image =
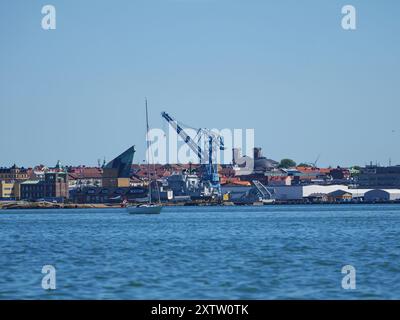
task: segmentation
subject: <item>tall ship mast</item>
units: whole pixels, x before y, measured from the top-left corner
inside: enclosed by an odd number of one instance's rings
[[[159,192],[157,184],[158,196],[158,203],[153,205],[152,200],[152,196],[151,185],[152,183],[150,171],[150,161],[151,157],[150,148],[151,147],[148,134],[149,134],[148,108],[147,98],[145,98],[146,125],[146,140],[147,166],[148,188],[148,203],[139,205],[131,206],[127,206],[128,213],[133,214],[160,214],[162,209]]]

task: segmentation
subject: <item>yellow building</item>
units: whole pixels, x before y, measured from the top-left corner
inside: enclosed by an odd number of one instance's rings
[[[351,201],[353,197],[351,193],[347,191],[343,190],[337,190],[332,192],[327,195],[329,203],[330,202],[346,202]]]
[[[15,182],[12,182],[0,181],[0,199],[19,199],[20,197],[20,187],[19,183]]]
[[[130,185],[130,180],[131,179],[127,178],[118,177],[118,169],[108,168],[104,168],[103,171],[102,182],[102,186],[105,187],[129,187]]]

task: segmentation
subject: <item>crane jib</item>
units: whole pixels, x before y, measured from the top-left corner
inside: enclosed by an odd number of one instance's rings
[[[216,151],[214,147],[215,145],[220,151],[225,149],[222,137],[217,134],[211,130],[205,129],[197,129],[197,136],[199,136],[199,142],[200,140],[200,135],[208,138],[208,150],[203,150],[200,145],[193,140],[177,122],[165,112],[162,112],[162,116],[175,130],[179,134],[183,140],[197,155],[200,161],[200,163],[204,163],[205,174],[203,176],[203,181],[205,181],[210,185],[219,199],[221,196],[221,188],[219,180],[218,167],[216,163],[213,163],[213,152]]]

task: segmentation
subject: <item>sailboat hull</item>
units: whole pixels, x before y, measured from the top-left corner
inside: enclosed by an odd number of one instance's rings
[[[161,212],[162,206],[156,205],[142,205],[138,206],[129,206],[126,208],[129,214],[160,214]]]

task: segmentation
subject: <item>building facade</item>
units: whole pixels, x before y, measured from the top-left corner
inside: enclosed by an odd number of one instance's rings
[[[55,199],[60,200],[64,200],[69,198],[68,185],[68,174],[65,172],[46,172],[45,175],[44,180],[29,180],[21,183],[20,188],[21,200],[29,200],[31,201],[41,199],[50,200]]]
[[[400,188],[400,166],[394,166],[382,167],[374,165],[370,165],[363,168],[362,167],[357,182],[360,187],[379,189],[383,189]]]
[[[400,199],[400,190],[398,189],[386,189],[388,190],[380,189],[374,189],[376,190],[371,190],[365,193],[364,200],[368,202],[391,201],[399,201]]]
[[[133,158],[135,153],[135,148],[136,147],[132,146],[124,152],[104,166],[103,170],[102,179],[102,186],[110,188],[127,187],[131,186],[130,185],[130,179],[131,175]]]
[[[20,187],[19,182],[14,182],[16,181],[10,182],[4,181],[0,181],[0,200],[18,200],[20,197]]]
[[[68,176],[69,188],[71,189],[79,187],[102,187],[102,182],[103,172],[102,168],[96,167],[86,167],[82,166],[80,167],[72,167],[68,168]]]
[[[18,167],[14,164],[11,168],[0,168],[0,181],[21,181],[28,180],[30,176],[29,174],[29,170],[24,168],[20,168]]]

